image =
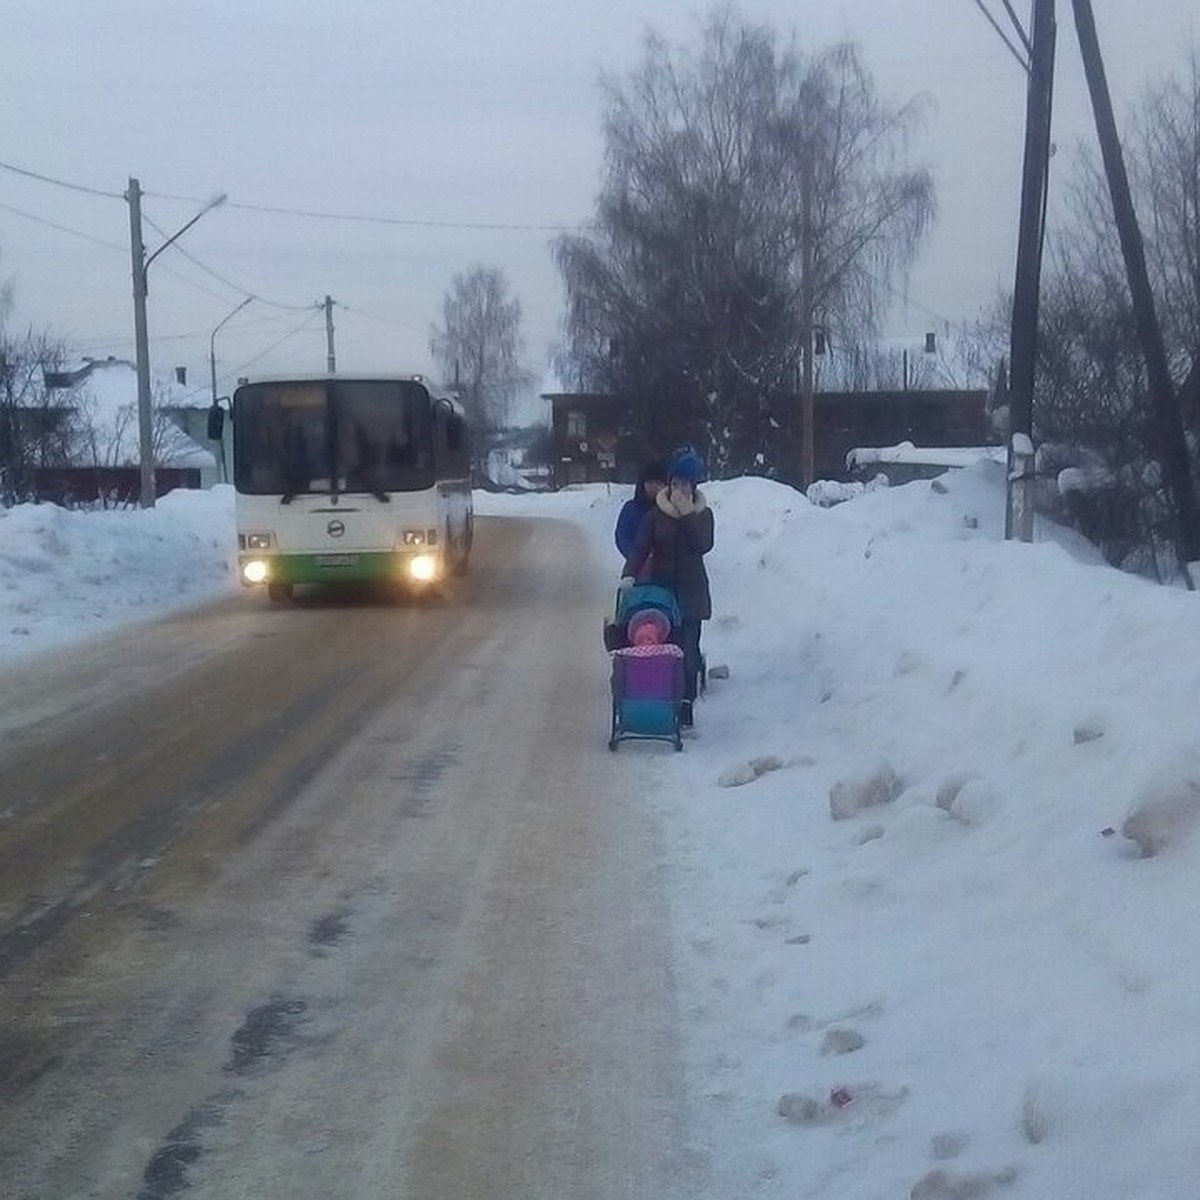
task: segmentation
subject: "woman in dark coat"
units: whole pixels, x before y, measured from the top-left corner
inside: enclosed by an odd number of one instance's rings
[[[651,581],[671,589],[676,595],[681,615],[680,638],[685,657],[685,697],[682,709],[682,724],[691,725],[699,675],[701,622],[712,617],[712,599],[703,557],[714,547],[714,516],[697,484],[704,478],[704,465],[694,451],[688,449],[673,456],[668,466],[668,486],[658,493],[653,507],[644,515],[631,552],[626,558],[623,582],[636,580],[648,560],[652,563]]]

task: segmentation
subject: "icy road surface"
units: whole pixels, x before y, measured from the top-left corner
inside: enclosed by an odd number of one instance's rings
[[[280,608],[250,594],[0,673],[0,1190],[10,1200],[56,1197],[229,1200],[670,1198],[692,1190],[681,1152],[686,1138],[659,833],[640,798],[638,756],[609,754],[598,600],[612,579],[573,526],[547,521],[481,520],[472,572],[446,603],[323,597]]]

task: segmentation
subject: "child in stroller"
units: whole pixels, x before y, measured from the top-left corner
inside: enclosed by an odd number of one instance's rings
[[[615,751],[622,740],[631,739],[671,741],[677,751],[682,749],[681,706],[684,694],[684,652],[672,639],[678,631],[679,609],[673,593],[662,587],[647,584],[633,586],[619,593],[614,622],[605,628],[605,642],[612,655],[612,719],[609,748]]]

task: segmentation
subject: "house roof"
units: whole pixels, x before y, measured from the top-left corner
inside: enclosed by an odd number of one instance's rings
[[[47,375],[47,387],[61,389],[65,402],[61,407],[85,410],[101,441],[107,446],[110,460],[117,463],[136,463],[140,458],[139,424],[136,418],[138,399],[137,369],[133,362],[111,356],[103,360],[85,359],[80,367]],[[151,385],[156,407],[184,406],[191,391],[173,380],[154,376]],[[215,460],[208,449],[188,439],[194,450],[173,457],[173,465],[190,466],[209,466]]]

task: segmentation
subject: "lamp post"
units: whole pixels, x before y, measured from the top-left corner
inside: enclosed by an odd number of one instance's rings
[[[154,507],[156,496],[154,473],[151,398],[146,305],[148,268],[156,257],[212,209],[224,203],[227,198],[223,193],[213,198],[194,216],[147,257],[142,235],[140,182],[131,176],[126,197],[130,211],[131,244],[138,399],[140,476],[140,503],[143,508]]]
[[[902,388],[906,391],[910,389],[910,370],[909,349],[905,347],[902,354]],[[936,333],[931,331],[924,334],[923,347],[922,352],[926,355],[932,355],[937,354]]]
[[[220,329],[239,312],[253,301],[254,296],[247,296],[217,324],[210,336],[211,401],[212,407],[216,408],[218,403],[215,349],[215,338]],[[218,453],[218,458],[221,482],[226,482],[226,468],[223,444]]]

